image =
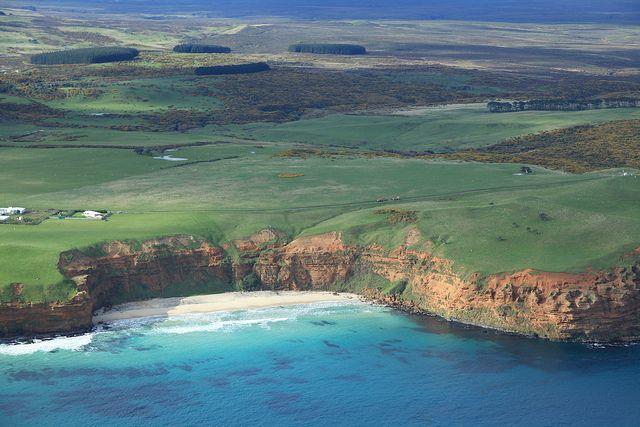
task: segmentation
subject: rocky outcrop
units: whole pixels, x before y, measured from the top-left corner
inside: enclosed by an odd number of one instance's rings
[[[362,292],[396,306],[404,307],[413,312],[420,311],[438,315],[450,320],[555,340],[590,341],[634,341],[640,339],[640,268],[637,264],[630,268],[618,267],[609,271],[578,274],[550,273],[527,270],[484,277],[476,275],[464,279],[454,270],[451,261],[435,257],[426,252],[408,250],[406,246],[389,251],[373,246],[362,248],[349,247],[342,244],[337,234],[298,239],[278,250],[261,255],[256,262],[255,269],[265,287],[273,289],[325,289],[336,283],[346,282],[356,274],[373,274],[383,278],[390,284],[401,282],[406,286],[389,286],[402,292],[398,294],[390,294],[375,288],[364,288]]]
[[[597,109],[626,108],[640,107],[640,99],[630,98],[616,98],[613,99],[575,100],[560,99],[516,101],[510,102],[502,102],[492,101],[487,103],[487,108],[493,113],[528,111],[577,111]]]
[[[224,250],[218,246],[213,246],[203,239],[190,236],[175,236],[141,242],[111,242],[104,244],[88,253],[77,250],[66,252],[61,255],[58,267],[65,277],[71,278],[86,276],[85,284],[95,310],[124,302],[154,297],[165,297],[186,295],[204,291],[219,292],[231,290],[233,279],[232,266]]]
[[[629,267],[617,267],[610,270],[577,274],[547,273],[530,270],[486,276],[474,275],[465,278],[456,272],[451,261],[436,257],[427,252],[408,249],[416,240],[415,232],[408,236],[405,244],[391,251],[381,247],[346,245],[338,232],[302,237],[287,243],[283,235],[272,230],[264,230],[252,236],[220,247],[194,236],[176,236],[142,242],[112,242],[84,251],[74,250],[61,254],[59,266],[61,272],[78,283],[78,295],[70,303],[54,305],[0,305],[0,334],[8,336],[80,330],[89,327],[91,312],[99,308],[123,302],[161,296],[171,296],[228,291],[247,282],[259,289],[323,290],[336,289],[355,290],[401,308],[435,314],[451,320],[556,340],[591,341],[631,341],[640,339],[640,269],[637,259],[640,254],[634,253],[624,262]]]
[[[59,259],[58,268],[65,277],[77,283],[77,295],[68,303],[44,303],[36,304],[20,303],[0,304],[0,337],[34,336],[44,334],[80,332],[92,328],[92,313],[98,309],[120,303],[156,297],[182,296],[192,294],[222,292],[231,290],[233,275],[231,264],[222,248],[211,245],[203,239],[190,236],[176,236],[146,241],[141,243],[121,241],[111,242],[82,251],[74,250],[62,253]]]
[[[633,268],[618,267],[606,272],[592,272],[579,274],[549,273],[526,270],[508,274],[499,274],[486,277],[475,275],[465,279],[456,274],[449,261],[436,258],[426,254],[399,249],[382,258],[377,250],[366,254],[372,270],[392,280],[405,279],[408,285],[404,295],[390,298],[396,303],[405,303],[413,312],[417,308],[450,320],[555,340],[585,341],[591,342],[635,341],[640,339],[640,270],[636,263]]]
[[[314,289],[327,289],[333,284],[346,281],[353,275],[357,253],[355,248],[346,247],[337,233],[329,233],[324,235],[299,238],[277,250],[263,252],[257,257],[253,268],[264,288],[273,289],[305,290]]]
[[[79,282],[77,295],[70,301],[62,303],[42,303],[34,304],[17,302],[0,305],[0,337],[11,337],[43,335],[48,335],[53,333],[68,334],[83,332],[92,328],[92,307],[89,296],[82,281]]]

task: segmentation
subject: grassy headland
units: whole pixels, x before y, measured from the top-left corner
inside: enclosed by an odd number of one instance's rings
[[[283,232],[287,239],[330,231],[340,231],[349,244],[398,246],[411,230],[414,246],[451,260],[459,273],[493,273],[527,268],[570,272],[611,267],[640,244],[639,188],[634,173],[624,175],[617,167],[637,167],[634,141],[640,109],[585,111],[530,111],[492,115],[485,107],[489,99],[576,99],[639,96],[640,80],[633,70],[640,63],[626,44],[637,34],[633,28],[586,25],[553,27],[480,23],[308,22],[247,22],[193,18],[187,27],[181,17],[152,20],[133,17],[119,25],[87,15],[85,26],[63,14],[47,17],[35,11],[16,10],[0,19],[6,29],[0,37],[0,49],[7,59],[0,77],[0,183],[0,206],[22,206],[40,212],[94,209],[112,211],[108,221],[50,218],[36,225],[0,224],[0,301],[10,298],[11,283],[25,283],[24,297],[32,301],[68,299],[74,286],[64,282],[56,267],[60,252],[117,239],[142,240],[166,235],[195,234],[219,245],[269,227]],[[98,45],[126,45],[141,50],[135,61],[45,66],[29,63],[30,54]],[[289,44],[302,40],[349,41],[369,46],[375,55],[303,55],[284,51]],[[202,40],[198,44],[231,47],[233,52],[219,55],[174,53],[172,47],[185,40]],[[602,152],[607,161],[586,163],[578,158]],[[568,163],[580,166],[559,171],[536,166],[556,167]],[[435,152],[456,158],[434,160]],[[519,174],[523,166],[531,167],[533,174]],[[211,50],[191,45],[187,52]],[[207,77],[194,75],[194,70],[206,70]],[[521,47],[524,40],[539,47]],[[310,53],[327,53],[317,46]]]

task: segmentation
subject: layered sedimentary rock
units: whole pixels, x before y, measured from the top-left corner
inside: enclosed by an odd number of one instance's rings
[[[120,303],[154,297],[177,296],[187,293],[209,293],[230,290],[233,282],[231,266],[222,248],[210,245],[205,240],[191,236],[178,236],[151,240],[142,243],[117,241],[104,244],[85,251],[73,250],[61,253],[57,267],[63,275],[77,283],[77,295],[69,302],[43,303],[33,304],[22,302],[0,304],[0,337],[30,336],[43,334],[70,333],[80,332],[92,328],[92,312],[98,309]]]
[[[451,261],[436,257],[426,251],[410,250],[406,244],[392,250],[376,246],[346,245],[338,233],[302,237],[290,242],[274,230],[264,230],[250,237],[218,247],[194,236],[176,236],[142,242],[110,242],[88,251],[71,251],[61,254],[59,267],[62,274],[78,283],[78,295],[68,304],[45,305],[7,304],[0,307],[0,332],[5,336],[77,331],[89,328],[93,310],[118,303],[158,296],[169,296],[226,291],[247,279],[259,289],[323,290],[339,288],[347,290],[360,277],[375,277],[379,279],[354,289],[402,308],[439,315],[447,319],[556,340],[595,341],[630,341],[640,339],[640,272],[637,253],[630,255],[625,267],[617,267],[610,270],[577,274],[547,273],[530,270],[486,276],[474,275],[463,277],[456,272]],[[380,280],[393,286],[380,287]]]
[[[346,281],[353,275],[356,263],[357,249],[345,246],[337,233],[329,233],[321,236],[302,237],[276,250],[261,252],[255,261],[253,269],[265,289],[287,289],[292,290],[325,289],[330,288],[333,284]]]
[[[460,322],[556,340],[589,341],[634,341],[640,339],[640,270],[636,265],[632,268],[618,267],[608,271],[577,274],[549,273],[527,270],[484,277],[473,275],[465,280],[452,270],[451,262],[401,248],[382,258],[379,251],[369,252],[366,256],[372,269],[385,277],[408,280],[407,295],[391,298],[392,302],[403,304],[403,296],[408,297],[411,307]]]
[[[62,253],[58,266],[63,275],[69,278],[86,276],[85,283],[94,309],[129,301],[153,297],[165,297],[206,290],[208,286],[218,286],[217,292],[229,290],[233,281],[231,265],[223,248],[211,245],[202,239],[191,236],[176,236],[141,242],[110,242],[102,245],[90,254],[75,250]]]
[[[12,337],[42,335],[57,333],[77,333],[89,330],[92,326],[92,304],[82,280],[78,284],[78,290],[72,301],[57,303],[36,303],[36,304],[17,302],[0,305],[0,337]]]

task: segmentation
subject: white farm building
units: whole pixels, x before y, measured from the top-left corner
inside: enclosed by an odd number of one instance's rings
[[[82,215],[87,218],[98,219],[103,219],[105,215],[100,212],[89,210],[87,210],[83,212]]]

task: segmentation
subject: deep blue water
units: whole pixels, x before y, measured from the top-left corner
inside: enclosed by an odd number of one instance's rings
[[[437,319],[410,316],[379,307],[345,303],[312,305],[157,319],[118,323],[108,331],[27,345],[0,346],[0,424],[5,425],[269,425],[571,425],[638,425],[640,413],[640,346],[594,348],[590,346],[542,342],[451,324]]]

